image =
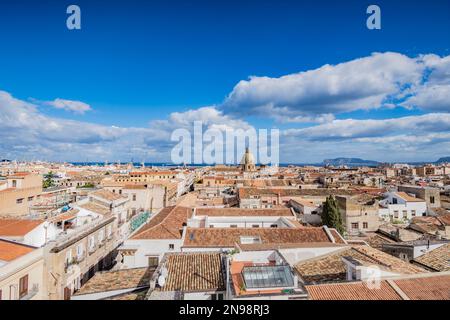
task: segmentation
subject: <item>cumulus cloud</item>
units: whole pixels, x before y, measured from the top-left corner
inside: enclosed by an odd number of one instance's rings
[[[405,134],[408,133],[412,136],[416,137],[421,134],[432,132],[445,132],[450,131],[450,114],[446,113],[434,113],[418,116],[412,116],[379,120],[368,119],[364,120],[349,119],[339,120],[334,120],[328,123],[301,129],[290,129],[283,131],[283,135],[288,136],[295,136],[299,138],[316,141],[333,140],[346,140],[360,138],[381,137],[401,133]]]
[[[404,102],[399,105],[401,105],[410,108],[414,107],[419,109],[433,111],[450,112],[450,84],[446,85],[428,85],[424,86],[417,90],[414,96],[411,97]]]
[[[282,115],[290,113],[299,116],[305,116],[340,113],[358,110],[367,110],[381,107],[384,101],[393,95],[398,94],[404,90],[419,85],[425,68],[424,57],[411,58],[398,53],[389,52],[385,53],[375,53],[370,56],[335,65],[325,65],[317,69],[284,76],[276,78],[254,76],[247,80],[240,81],[229,95],[221,107],[227,112],[242,112],[246,114],[257,114],[261,108],[271,108],[274,112],[279,111]]]
[[[69,100],[57,98],[56,99],[52,101],[48,101],[44,102],[44,104],[55,108],[73,112],[79,114],[83,114],[88,111],[92,110],[90,105],[80,101]]]
[[[450,56],[442,58],[434,54],[423,55],[413,58],[394,52],[385,53],[374,53],[370,56],[357,59],[335,65],[325,65],[317,69],[287,75],[277,78],[252,76],[247,80],[240,81],[234,88],[220,107],[226,113],[267,116],[268,114],[277,121],[288,122],[323,122],[331,119],[332,115],[360,110],[369,110],[381,108],[392,108],[396,105],[408,108],[414,107],[436,111],[448,110],[448,106],[442,100],[448,98],[448,86],[434,87],[438,85],[450,85]],[[438,99],[425,103],[425,99],[438,93]]]
[[[194,121],[201,121],[206,129],[211,128],[223,130],[234,128],[246,128],[251,127],[247,122],[224,115],[213,107],[206,107],[198,109],[172,113],[167,119],[152,121],[147,128],[107,126],[86,122],[49,117],[39,112],[38,105],[15,98],[7,92],[0,91],[0,153],[5,157],[25,159],[80,160],[92,159],[92,161],[109,160],[136,160],[169,161],[170,151],[174,144],[170,139],[172,131],[182,127],[192,131]]]

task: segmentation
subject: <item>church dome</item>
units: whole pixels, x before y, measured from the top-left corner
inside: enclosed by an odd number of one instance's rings
[[[246,148],[246,151],[242,158],[241,162],[239,163],[242,165],[253,165],[255,164],[255,160],[253,155],[249,150],[249,148]]]

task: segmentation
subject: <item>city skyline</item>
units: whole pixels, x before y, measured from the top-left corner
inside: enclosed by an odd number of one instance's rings
[[[0,90],[1,157],[8,159],[62,161],[119,161],[169,162],[171,150],[176,143],[170,141],[171,132],[180,128],[192,129],[193,121],[203,121],[206,128],[257,129],[280,129],[280,163],[317,163],[327,158],[354,157],[385,162],[410,162],[433,161],[450,155],[450,129],[450,68],[449,43],[445,36],[450,26],[447,3],[434,2],[425,8],[416,1],[405,6],[399,1],[377,3],[382,8],[382,30],[366,29],[366,4],[352,2],[344,8],[329,1],[323,1],[323,9],[306,3],[285,2],[281,8],[266,0],[260,7],[251,1],[245,3],[209,4],[199,1],[188,3],[131,3],[124,12],[118,0],[105,5],[78,1],[82,14],[82,30],[69,31],[65,26],[65,5],[38,6],[28,1],[22,1],[28,8],[19,14],[19,5],[2,3],[0,11],[8,14],[0,22],[1,36],[12,44],[2,51]]]

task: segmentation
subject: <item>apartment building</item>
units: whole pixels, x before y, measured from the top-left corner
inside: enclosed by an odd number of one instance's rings
[[[346,230],[349,235],[357,235],[361,233],[377,231],[382,221],[379,216],[379,203],[375,198],[365,194],[352,196],[336,196],[336,200],[338,204],[339,210]]]
[[[129,203],[128,208],[130,212],[131,216],[133,216],[141,212],[154,212],[160,210],[167,205],[168,202],[166,189],[163,185],[156,183],[137,183],[133,184],[111,181],[103,182],[103,187],[104,189],[128,198]]]
[[[118,237],[115,222],[115,217],[110,214],[103,217],[92,218],[89,222],[71,230],[72,232],[62,235],[45,247],[46,251],[46,271],[45,278],[48,284],[48,299],[53,300],[70,299],[70,296],[84,284],[98,271],[110,268],[114,262],[114,251],[118,245]]]
[[[4,216],[15,217],[24,216],[29,214],[29,208],[39,199],[42,192],[42,176],[37,174],[25,172],[17,172],[17,173],[7,176],[6,183],[0,184],[0,216]]]
[[[0,239],[0,300],[39,300],[47,298],[47,291],[46,284],[44,280],[44,248],[38,248],[8,240]]]
[[[411,185],[401,185],[397,187],[399,192],[404,192],[408,194],[411,194],[418,198],[425,200],[426,204],[430,208],[437,208],[441,207],[440,192],[439,188],[426,187]]]
[[[410,220],[415,217],[427,215],[427,205],[425,200],[411,196],[405,192],[389,192],[385,194],[385,199],[379,202],[380,206],[379,213],[382,218],[387,221],[390,220]]]

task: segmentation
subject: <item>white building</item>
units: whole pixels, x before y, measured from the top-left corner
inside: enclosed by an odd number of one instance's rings
[[[379,216],[387,221],[390,220],[410,220],[417,216],[423,216],[427,215],[427,206],[425,200],[413,197],[408,194],[404,192],[389,192],[385,194],[386,198],[380,202]]]

